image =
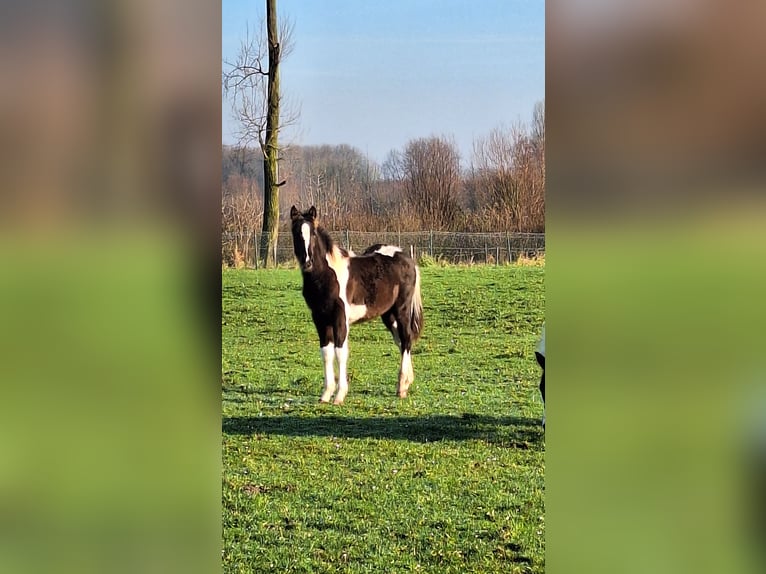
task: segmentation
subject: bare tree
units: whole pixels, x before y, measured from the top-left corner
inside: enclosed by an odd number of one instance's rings
[[[262,208],[255,180],[245,177],[238,172],[229,176],[223,185],[222,204],[222,227],[223,239],[222,243],[223,253],[223,261],[234,266],[239,266],[251,260],[251,248],[253,234],[262,216]]]
[[[372,162],[358,149],[345,144],[337,145],[303,146],[292,146],[286,158],[287,169],[291,184],[286,188],[290,190],[297,181],[297,198],[300,203],[308,205],[314,204],[322,214],[326,224],[333,228],[341,225],[345,226],[358,223],[359,216],[370,211],[370,194],[376,182],[377,174],[377,166]]]
[[[367,154],[364,163],[364,171],[362,185],[362,191],[363,209],[367,215],[374,218],[381,215],[380,203],[378,193],[380,188],[379,184],[381,179],[381,170],[377,163],[371,160]]]
[[[457,196],[461,182],[460,157],[455,143],[446,137],[434,137],[411,140],[406,146],[401,158],[400,166],[388,166],[396,172],[397,168],[403,180],[405,190],[411,204],[424,226],[431,229],[452,229],[459,218],[460,212]]]
[[[485,137],[476,139],[474,143],[471,178],[467,186],[472,206],[484,206],[484,219],[491,227],[519,231],[543,231],[545,223],[545,151],[544,103],[539,103],[535,106],[531,128],[518,124],[508,128],[496,128]]]
[[[388,153],[381,167],[381,174],[384,179],[390,181],[398,181],[403,179],[403,160],[402,155],[398,150],[392,149]]]
[[[242,43],[237,59],[234,63],[224,62],[228,68],[223,75],[224,90],[231,95],[233,110],[240,127],[239,144],[244,147],[257,141],[263,155],[264,172],[263,201],[264,206],[261,242],[261,255],[264,266],[272,266],[276,263],[274,256],[276,248],[279,217],[279,188],[286,182],[279,177],[280,146],[278,137],[283,129],[297,121],[298,112],[286,110],[282,105],[282,95],[280,89],[280,63],[292,50],[292,26],[287,20],[277,24],[276,0],[266,0],[266,39],[260,33],[253,38],[248,33]]]

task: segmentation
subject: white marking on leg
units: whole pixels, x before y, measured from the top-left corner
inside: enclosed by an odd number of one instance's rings
[[[407,375],[407,379],[408,387],[412,383],[414,379],[414,375],[412,363],[412,359],[410,351],[405,351],[404,355],[406,356]]]
[[[338,385],[338,391],[334,403],[339,405],[342,404],[348,391],[347,364],[349,352],[348,343],[348,336],[344,342],[343,346],[335,348],[335,355],[338,361],[339,368]]]
[[[397,253],[403,250],[399,247],[391,245],[385,245],[376,250],[375,252],[389,257],[393,257]]]
[[[411,355],[409,351],[403,351],[399,376],[398,394],[400,398],[404,398],[407,396],[408,390],[413,378],[412,371]]]
[[[324,391],[320,399],[321,402],[329,402],[335,390],[334,361],[334,343],[330,343],[324,347],[321,347],[321,352],[324,364],[325,374],[325,382]]]
[[[301,226],[301,233],[304,241],[305,247],[305,254],[306,252],[305,262],[308,263],[310,258],[309,252],[310,238],[310,225],[307,223],[303,223]]]

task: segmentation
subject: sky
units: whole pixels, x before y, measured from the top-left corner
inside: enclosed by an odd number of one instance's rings
[[[402,150],[409,140],[433,135],[453,137],[465,162],[469,162],[473,140],[500,126],[530,121],[534,104],[545,99],[545,3],[541,0],[277,0],[278,15],[294,22],[294,50],[281,64],[281,79],[284,97],[297,104],[300,110],[298,125],[284,138],[300,145],[350,144],[380,163],[392,149]],[[222,27],[222,59],[234,61],[247,28],[257,29],[265,17],[265,0],[223,0]],[[236,126],[229,102],[223,100],[223,144],[235,143]]]

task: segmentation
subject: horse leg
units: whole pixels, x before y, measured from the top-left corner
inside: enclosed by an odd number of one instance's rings
[[[344,312],[334,330],[335,342],[335,355],[338,361],[339,368],[338,385],[338,390],[334,402],[337,406],[342,404],[348,391],[347,364],[349,354],[348,339],[348,324]]]
[[[347,366],[348,356],[349,352],[348,347],[348,339],[347,336],[342,345],[335,347],[335,355],[338,361],[339,366],[338,389],[334,402],[337,406],[342,404],[348,391]]]
[[[397,347],[401,349],[401,342],[398,331],[398,324],[396,320],[394,312],[387,312],[382,315],[382,319],[386,327],[391,333],[393,337],[395,343]]]
[[[412,366],[411,349],[407,344],[403,343],[402,348],[401,365],[399,373],[399,380],[397,388],[397,393],[400,398],[406,398],[407,396],[410,385],[414,382],[414,374]]]
[[[319,402],[328,403],[335,391],[334,358],[334,350],[335,348],[332,337],[332,328],[319,329],[320,339],[320,348],[324,366],[324,374],[325,382],[324,389]]]
[[[408,338],[408,344],[404,346],[402,333],[404,329],[404,321],[397,321],[395,311],[384,313],[382,319],[384,323],[392,335],[395,343],[400,350],[402,356],[397,389],[398,396],[402,398],[406,398],[408,389],[414,378],[411,361],[411,338]]]
[[[414,380],[414,374],[412,364],[411,352],[413,339],[410,327],[408,322],[401,318],[406,317],[406,313],[399,313],[397,323],[398,338],[400,342],[401,356],[401,363],[397,388],[397,393],[400,398],[406,398],[410,386]]]

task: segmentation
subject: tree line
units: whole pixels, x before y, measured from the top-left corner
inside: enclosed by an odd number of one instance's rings
[[[493,129],[489,134],[475,139],[470,157],[463,159],[454,140],[447,136],[432,136],[410,140],[401,150],[392,150],[380,165],[351,145],[292,146],[282,150],[279,162],[280,177],[284,180],[279,196],[282,229],[287,230],[287,215],[291,205],[316,206],[326,228],[362,231],[487,231],[542,232],[545,228],[545,133],[544,102],[539,102],[534,109],[531,122]],[[246,257],[249,250],[248,239],[254,231],[261,228],[263,212],[264,165],[262,151],[246,146],[223,146],[222,185],[222,230],[225,236],[239,238],[234,244],[224,241],[225,258],[231,262],[235,250]]]
[[[293,24],[277,18],[277,0],[266,0],[266,20],[252,37],[248,29],[235,61],[223,61],[222,83],[238,125],[238,146],[223,147],[223,176],[222,229],[224,237],[224,257],[230,262],[248,258],[252,232],[261,227],[260,254],[266,267],[274,264],[278,229],[287,227],[283,216],[290,204],[316,205],[327,227],[363,231],[542,231],[544,227],[545,151],[544,102],[535,105],[531,124],[500,127],[474,141],[470,158],[462,158],[452,137],[434,136],[411,140],[400,150],[392,150],[380,166],[352,146],[285,146],[278,137],[284,127],[297,123],[299,116],[285,99],[280,87],[280,64],[293,48]]]

